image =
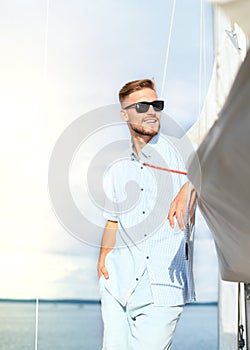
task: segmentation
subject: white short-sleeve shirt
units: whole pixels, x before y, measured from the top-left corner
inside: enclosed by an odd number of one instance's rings
[[[115,248],[106,257],[105,265],[109,273],[109,278],[103,282],[109,291],[123,306],[135,288],[145,269],[147,269],[151,286],[153,300],[156,305],[182,305],[195,299],[192,269],[192,253],[193,237],[191,236],[189,242],[189,259],[185,261],[185,238],[177,223],[172,230],[167,219],[170,204],[179,191],[181,187],[187,180],[186,176],[177,172],[170,172],[162,169],[176,170],[181,172],[185,171],[185,162],[177,145],[179,141],[156,134],[142,150],[137,158],[131,148],[127,156],[114,163],[107,172],[104,181],[104,186],[107,197],[104,216],[107,220],[118,221],[118,230]]]

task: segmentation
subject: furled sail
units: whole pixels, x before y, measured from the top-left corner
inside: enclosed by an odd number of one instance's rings
[[[220,271],[223,279],[231,281],[239,281],[250,282],[250,211],[249,207],[250,201],[250,188],[249,184],[250,174],[250,80],[250,51],[247,56],[237,76],[230,93],[222,110],[219,118],[209,132],[197,151],[201,167],[202,184],[199,196],[199,206],[212,232],[213,232],[218,254]],[[191,181],[195,186],[200,183],[200,179],[196,177],[197,172],[194,166],[197,163],[191,163],[188,171],[188,175]]]

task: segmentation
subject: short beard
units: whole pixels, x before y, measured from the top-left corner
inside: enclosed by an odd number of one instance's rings
[[[142,127],[140,127],[134,124],[130,124],[130,128],[139,135],[144,136],[153,136],[157,134],[158,134],[160,127],[159,127],[157,131],[153,130],[146,129]]]

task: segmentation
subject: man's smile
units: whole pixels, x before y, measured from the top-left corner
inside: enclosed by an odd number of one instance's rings
[[[150,124],[154,124],[158,122],[158,119],[154,118],[148,118],[150,119],[145,119],[144,118],[143,123]]]

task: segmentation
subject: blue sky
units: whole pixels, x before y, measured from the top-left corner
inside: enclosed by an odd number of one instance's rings
[[[0,292],[0,297],[21,298],[39,297],[44,298],[98,298],[96,268],[98,250],[80,242],[67,233],[57,220],[50,202],[47,187],[48,165],[52,150],[59,136],[78,117],[94,109],[117,102],[117,92],[124,83],[130,80],[147,77],[154,77],[158,93],[161,89],[172,7],[172,1],[130,1],[100,0],[91,2],[76,0],[70,2],[62,0],[13,1],[0,1],[0,27],[2,32],[0,49],[1,59],[1,114],[3,118],[1,132],[1,146],[6,152],[2,155],[1,188],[1,234],[0,241],[1,261],[0,276],[3,287]],[[199,53],[200,4],[197,0],[177,2],[172,35],[165,87],[162,95],[166,101],[166,112],[186,130],[198,119]],[[217,267],[214,246],[207,228],[199,215],[199,229],[196,244],[196,255],[197,263],[195,268],[200,299],[204,301],[216,299]],[[213,58],[212,35],[212,11],[206,3],[205,8],[206,19],[207,75],[211,74]]]

